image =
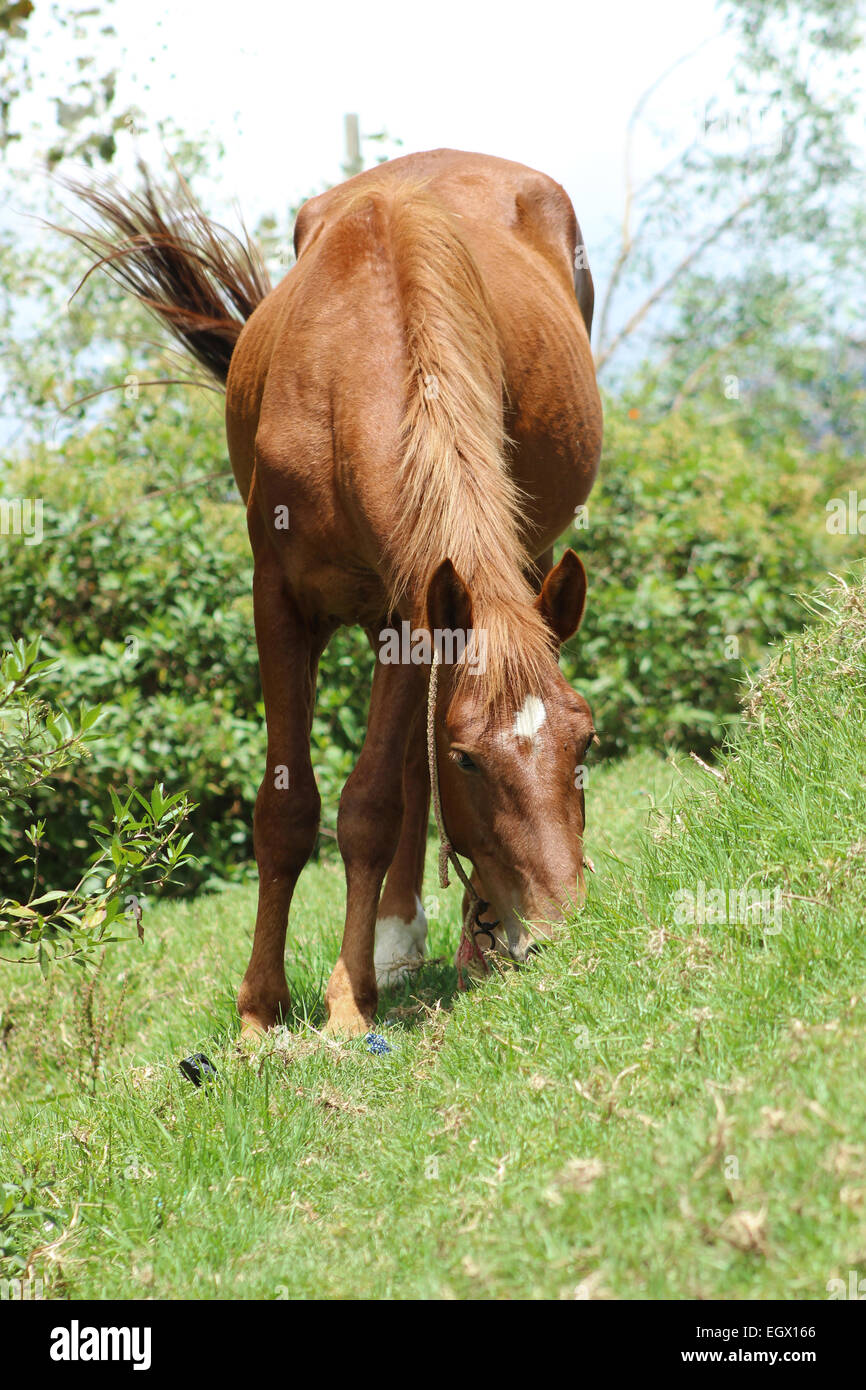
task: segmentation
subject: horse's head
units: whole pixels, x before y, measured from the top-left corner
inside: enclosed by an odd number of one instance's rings
[[[595,734],[589,705],[566,683],[557,663],[558,646],[576,631],[582,616],[586,592],[586,574],[577,555],[569,549],[545,580],[535,604],[512,624],[512,643],[531,639],[540,655],[532,665],[534,693],[500,693],[491,704],[489,680],[495,679],[496,652],[486,648],[483,614],[474,630],[475,667],[443,662],[437,702],[436,743],[441,800],[448,837],[455,850],[471,861],[478,890],[499,922],[498,946],[519,960],[562,919],[564,909],[583,895],[584,765]],[[448,560],[431,577],[427,600],[428,626],[441,632],[473,630],[473,595]]]

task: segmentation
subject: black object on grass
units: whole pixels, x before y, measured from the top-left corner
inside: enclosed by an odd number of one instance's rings
[[[209,1083],[216,1080],[218,1074],[215,1068],[205,1054],[198,1052],[191,1055],[178,1063],[180,1070],[196,1087],[200,1087],[203,1080]]]

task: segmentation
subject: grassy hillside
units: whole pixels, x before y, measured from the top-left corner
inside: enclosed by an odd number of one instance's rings
[[[342,894],[340,866],[325,859],[302,879],[288,970],[299,1018],[251,1057],[236,1052],[232,996],[247,953],[254,896],[245,888],[151,912],[145,941],[113,949],[95,982],[42,981],[11,965],[0,974],[0,1170],[7,1202],[0,1226],[1,1274],[24,1262],[57,1296],[730,1297],[826,1298],[826,1282],[866,1263],[866,880],[866,589],[835,591],[823,623],[783,650],[750,701],[750,721],[718,777],[644,756],[598,771],[587,792],[596,874],[586,908],[535,965],[502,974],[469,995],[454,996],[457,891],[440,896],[431,947],[446,960],[426,967],[413,990],[383,1000],[381,1029],[392,1049],[384,1056],[319,1037],[321,986],[336,950]],[[221,1073],[209,1093],[196,1091],[177,1071],[177,1059],[200,1047]],[[693,920],[722,890],[734,894],[728,920]],[[765,894],[764,920],[747,907]]]

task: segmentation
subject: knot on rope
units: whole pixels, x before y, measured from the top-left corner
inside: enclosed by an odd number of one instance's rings
[[[440,842],[438,860],[439,886],[444,889],[449,886],[449,879],[448,864],[450,857],[453,852],[453,848],[448,842],[444,840]]]

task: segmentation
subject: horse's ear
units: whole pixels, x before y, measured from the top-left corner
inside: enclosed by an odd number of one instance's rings
[[[428,584],[426,608],[428,629],[432,633],[437,630],[443,631],[460,631],[467,635],[472,627],[472,603],[469,591],[450,559],[443,560],[433,573]]]
[[[569,548],[564,553],[560,561],[546,576],[540,593],[535,602],[545,622],[560,644],[573,635],[579,627],[584,611],[587,588],[587,580],[584,566],[575,552]]]

